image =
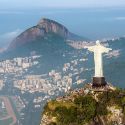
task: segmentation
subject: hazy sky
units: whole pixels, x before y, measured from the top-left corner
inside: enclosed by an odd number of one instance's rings
[[[118,6],[125,6],[125,0],[0,0],[0,8],[15,8],[22,7],[26,8],[39,7],[98,7],[113,6],[111,7]]]

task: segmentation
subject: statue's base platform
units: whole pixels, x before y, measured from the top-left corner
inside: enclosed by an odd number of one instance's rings
[[[107,85],[107,82],[105,81],[105,77],[93,77],[92,86],[93,87],[103,87]]]
[[[111,83],[107,83],[106,85],[95,87],[93,87],[92,83],[89,83],[85,85],[85,88],[93,92],[103,92],[112,91],[116,90],[116,86],[115,88]]]

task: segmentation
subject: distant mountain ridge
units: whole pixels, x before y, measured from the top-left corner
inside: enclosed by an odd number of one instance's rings
[[[8,49],[14,49],[14,48],[22,46],[35,40],[36,39],[42,37],[40,38],[44,38],[47,34],[52,33],[53,33],[60,36],[61,37],[65,39],[69,39],[74,40],[78,39],[78,40],[82,39],[81,40],[85,38],[76,35],[70,32],[66,27],[59,23],[53,20],[48,19],[44,18],[42,18],[37,25],[30,28],[25,31],[15,38],[11,43]]]

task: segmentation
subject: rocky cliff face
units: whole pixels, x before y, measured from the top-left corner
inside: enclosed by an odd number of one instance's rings
[[[65,38],[67,38],[69,33],[68,29],[62,25],[55,21],[47,19],[43,18],[45,19],[40,20],[40,21],[37,26],[46,33],[52,32],[61,36]]]
[[[41,37],[39,38],[43,38],[47,35],[45,34],[52,33],[56,34],[58,35],[65,39],[69,38],[67,37],[72,35],[69,34],[71,34],[68,30],[67,28],[55,21],[48,19],[42,18],[44,19],[41,19],[37,25],[33,27],[28,29],[21,34],[16,38],[13,40],[9,47],[9,49],[14,49],[12,48],[18,47],[30,42],[34,41],[35,39]]]
[[[51,101],[47,103],[44,109],[42,120],[40,125],[86,125],[112,125],[116,124],[119,125],[123,125],[125,122],[124,117],[125,119],[125,112],[124,105],[125,99],[124,95],[125,91],[116,89],[116,88],[111,85],[106,86],[107,90],[105,92],[105,86],[104,88],[100,88],[92,89],[90,84],[89,86],[89,84],[85,86],[85,87],[78,90],[79,89],[69,92],[67,96],[60,97],[55,100]],[[96,90],[98,89],[99,91]]]

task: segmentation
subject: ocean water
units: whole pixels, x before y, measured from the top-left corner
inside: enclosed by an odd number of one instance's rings
[[[42,17],[51,19],[55,20],[64,25],[72,32],[77,34],[88,38],[93,40],[100,39],[105,39],[123,36],[125,35],[125,9],[123,8],[87,8],[63,9],[59,9],[53,8],[55,9],[45,8],[39,8],[35,9],[31,9],[13,10],[0,10],[0,46],[4,45],[9,42],[17,35],[21,32],[22,32],[26,29],[37,24]]]

